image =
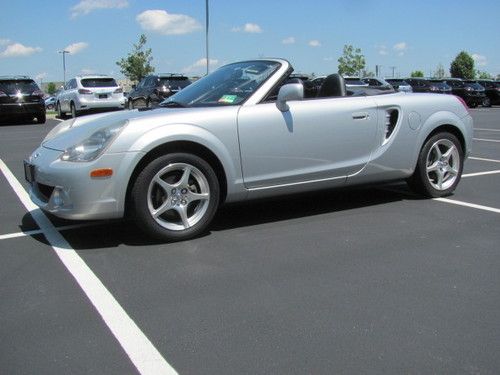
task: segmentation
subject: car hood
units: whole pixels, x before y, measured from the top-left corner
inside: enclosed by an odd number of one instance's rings
[[[191,124],[195,121],[199,121],[207,115],[207,111],[215,111],[224,110],[224,108],[213,108],[159,108],[151,110],[129,110],[104,114],[86,116],[64,121],[53,129],[42,142],[43,147],[59,151],[63,151],[87,138],[94,133],[108,126],[120,123],[126,124],[128,133],[133,133],[138,136],[142,133],[159,126],[163,126],[171,124]],[[131,126],[134,131],[130,131]],[[226,106],[225,110],[230,109]]]

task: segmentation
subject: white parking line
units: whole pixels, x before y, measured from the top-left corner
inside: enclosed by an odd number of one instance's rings
[[[472,139],[476,141],[491,142],[500,143],[500,140],[486,139],[478,138],[474,138]]]
[[[27,193],[19,182],[2,160],[0,158],[0,169],[9,183],[33,218],[62,262],[80,286],[137,369],[141,375],[178,374],[168,363],[149,340],[84,261],[57,230],[46,216],[30,199]]]
[[[487,131],[500,132],[500,129],[495,129],[479,128],[474,128],[474,130],[485,131]]]
[[[468,159],[483,161],[491,162],[500,163],[500,160],[491,159],[475,157],[469,157]]]
[[[8,234],[0,235],[0,240],[16,238],[36,235],[41,234],[43,234],[43,230],[39,229],[38,230],[34,230],[12,233]],[[99,222],[95,222],[97,223],[90,223],[70,225],[65,226],[55,227],[56,230],[61,231],[69,230],[73,229],[77,229],[90,226],[99,225],[104,225],[105,222],[101,223]]]
[[[463,174],[462,176],[463,178],[470,177],[480,176],[487,175],[496,174],[500,173],[500,170],[495,170],[491,171],[481,172],[467,174]]]
[[[469,203],[445,198],[433,198],[433,200],[442,202],[452,204],[468,207],[496,213],[500,213],[500,209],[490,207],[486,206]]]

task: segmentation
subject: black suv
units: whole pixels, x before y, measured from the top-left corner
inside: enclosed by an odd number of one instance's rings
[[[500,83],[492,80],[477,80],[477,84],[478,83],[485,88],[485,93],[488,99],[483,105],[488,106],[500,104]]]
[[[473,81],[465,81],[461,79],[457,78],[447,78],[445,82],[452,87],[452,93],[457,96],[461,97],[466,103],[470,107],[476,107],[483,104],[483,102],[486,97],[485,92],[483,87],[477,83]]]
[[[8,119],[21,120],[31,122],[36,117],[38,123],[45,123],[46,119],[46,114],[45,103],[43,98],[44,94],[33,80],[26,76],[0,76],[0,121],[4,121]]]
[[[408,83],[412,88],[413,93],[424,92],[431,92],[431,85],[429,81],[423,78],[418,78],[413,77],[411,78],[405,78],[404,81]]]
[[[186,76],[168,73],[169,74],[159,74],[147,76],[141,80],[137,86],[135,86],[128,96],[128,107],[129,109],[149,107],[150,108],[156,106],[165,99],[176,93],[191,84],[191,81]]]

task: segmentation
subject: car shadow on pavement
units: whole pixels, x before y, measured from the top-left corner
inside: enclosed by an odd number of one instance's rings
[[[208,232],[200,237],[210,236],[212,232],[221,232],[233,229],[325,214],[357,209],[405,200],[422,199],[418,196],[412,194],[405,183],[389,185],[326,190],[270,199],[264,199],[224,206],[219,210],[209,228]],[[167,243],[150,238],[139,229],[132,220],[119,220],[87,222],[63,220],[46,214],[74,250],[85,250],[113,248],[123,245],[139,247],[143,246],[160,245]],[[29,213],[23,217],[23,228],[33,221]],[[33,235],[34,239],[47,244],[43,235]]]

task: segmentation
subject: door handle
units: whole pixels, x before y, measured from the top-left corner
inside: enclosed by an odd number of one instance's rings
[[[355,112],[357,113],[352,113],[352,117],[354,120],[358,120],[369,119],[369,117],[368,113],[364,112]]]

